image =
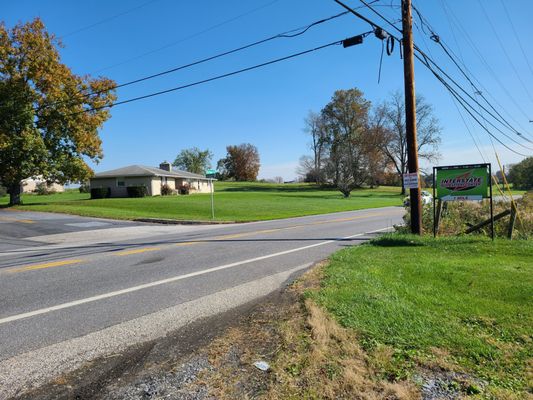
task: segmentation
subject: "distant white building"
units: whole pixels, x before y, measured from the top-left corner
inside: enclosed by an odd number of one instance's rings
[[[23,193],[30,193],[35,192],[39,184],[43,184],[47,185],[47,190],[55,192],[64,192],[64,185],[57,183],[52,183],[48,184],[45,179],[41,176],[36,176],[38,177],[33,177],[22,180],[21,185]]]
[[[152,196],[161,195],[161,189],[165,184],[169,189],[178,193],[180,188],[187,187],[192,193],[210,193],[212,189],[210,181],[206,176],[192,173],[172,168],[172,165],[168,162],[162,162],[158,168],[139,165],[132,165],[112,170],[97,173],[90,180],[90,188],[109,188],[109,197],[127,197],[127,186],[144,186],[147,190],[147,195]]]

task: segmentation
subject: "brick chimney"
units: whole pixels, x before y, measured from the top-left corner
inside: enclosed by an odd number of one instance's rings
[[[159,166],[159,168],[166,171],[171,172],[172,168],[172,164],[167,161],[163,161]]]

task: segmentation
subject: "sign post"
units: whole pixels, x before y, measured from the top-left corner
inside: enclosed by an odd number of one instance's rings
[[[435,201],[443,202],[452,201],[481,201],[486,198],[490,198],[491,230],[491,236],[494,240],[494,223],[491,172],[491,164],[472,164],[470,165],[442,166],[433,168],[433,214],[434,236],[436,236],[436,218]]]
[[[214,200],[214,178],[217,174],[217,170],[212,169],[208,169],[206,172],[206,176],[209,180],[210,189],[211,195],[211,213],[213,221],[215,219]]]

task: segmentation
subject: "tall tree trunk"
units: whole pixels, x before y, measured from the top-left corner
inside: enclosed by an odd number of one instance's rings
[[[20,182],[15,184],[14,184],[9,187],[10,200],[9,204],[10,206],[22,204],[21,197],[22,188]]]
[[[401,180],[401,194],[404,195],[406,194],[406,189],[405,191],[404,183],[403,174],[400,174]]]

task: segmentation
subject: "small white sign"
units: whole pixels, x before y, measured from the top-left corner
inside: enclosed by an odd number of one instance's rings
[[[403,174],[403,184],[404,188],[409,189],[415,189],[419,187],[418,173],[405,173],[407,174]]]
[[[444,201],[481,201],[483,196],[479,195],[462,195],[464,196],[458,195],[449,195],[442,197],[443,202]]]

